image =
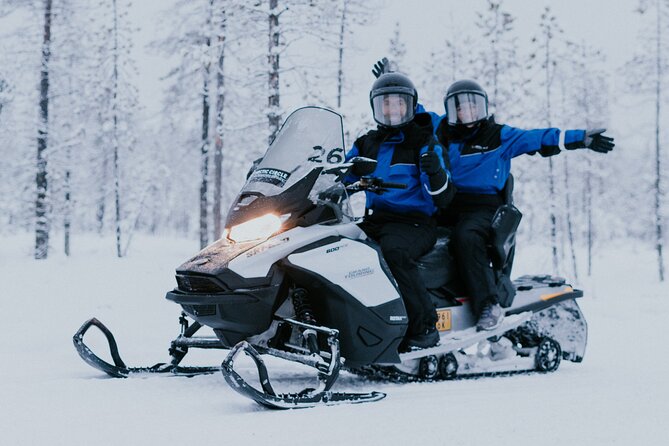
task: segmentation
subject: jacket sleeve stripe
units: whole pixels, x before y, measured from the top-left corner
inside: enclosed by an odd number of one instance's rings
[[[560,130],[559,135],[559,140],[558,147],[562,150],[566,150],[565,143],[565,138],[566,132],[562,130]]]
[[[424,186],[427,192],[432,196],[437,195],[445,191],[447,188],[449,184],[449,179],[447,175],[443,186],[436,191],[432,191],[431,192],[426,183]]]

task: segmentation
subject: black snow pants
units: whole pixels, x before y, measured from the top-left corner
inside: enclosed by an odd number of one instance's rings
[[[456,260],[458,271],[463,281],[471,302],[474,314],[478,316],[487,302],[497,303],[498,295],[495,277],[491,264],[491,259],[487,247],[490,243],[492,219],[497,209],[502,203],[501,197],[497,195],[464,194],[457,194],[452,204],[446,212],[454,227],[452,235],[452,252]]]
[[[434,219],[420,214],[416,215],[398,214],[376,212],[369,216],[359,225],[366,234],[380,245],[384,258],[397,282],[403,301],[407,310],[409,321],[407,333],[407,337],[424,333],[430,327],[434,327],[437,320],[436,310],[421,279],[415,261],[430,250],[436,242],[436,224]]]

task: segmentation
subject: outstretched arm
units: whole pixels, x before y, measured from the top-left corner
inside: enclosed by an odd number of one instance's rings
[[[538,153],[545,157],[559,154],[563,150],[572,150],[586,148],[602,153],[606,153],[614,147],[613,138],[603,135],[604,129],[588,131],[584,130],[562,130],[555,128],[525,130],[504,126],[501,131],[501,143],[505,154],[509,159],[526,153],[531,154]]]

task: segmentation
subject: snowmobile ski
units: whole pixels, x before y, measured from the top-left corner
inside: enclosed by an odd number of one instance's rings
[[[179,364],[188,351],[188,347],[203,348],[222,348],[217,338],[192,338],[193,334],[201,328],[201,324],[195,322],[189,327],[183,313],[180,319],[182,327],[182,334],[171,343],[170,353],[171,359],[170,363],[158,363],[152,366],[140,367],[128,367],[120,357],[117,344],[111,331],[95,317],[85,322],[73,337],[74,346],[82,359],[91,366],[115,378],[125,378],[131,375],[140,374],[167,374],[192,377],[196,375],[217,373],[221,368],[216,366],[180,366]],[[99,329],[105,336],[108,342],[111,356],[114,364],[108,363],[95,354],[85,343],[83,339],[87,331],[93,326]]]
[[[385,398],[386,394],[380,392],[358,393],[347,393],[333,392],[329,390],[337,376],[332,376],[334,379],[322,380],[318,389],[309,388],[297,393],[276,393],[271,385],[266,366],[259,354],[247,341],[240,341],[231,351],[222,364],[221,369],[226,381],[234,390],[243,395],[266,407],[273,409],[284,409],[307,408],[324,405],[331,405],[370,402],[378,401]],[[253,359],[258,371],[258,375],[261,386],[262,392],[248,384],[234,369],[234,360],[242,351]]]

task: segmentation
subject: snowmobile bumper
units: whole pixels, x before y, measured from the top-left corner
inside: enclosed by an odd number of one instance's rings
[[[217,293],[195,293],[187,292],[176,289],[166,293],[166,299],[181,305],[184,312],[201,324],[210,327],[223,336],[218,336],[225,348],[231,348],[240,341],[261,333],[268,328],[272,320],[272,315],[280,287],[279,283],[250,289],[239,289]],[[254,314],[253,318],[246,317],[249,314]]]

